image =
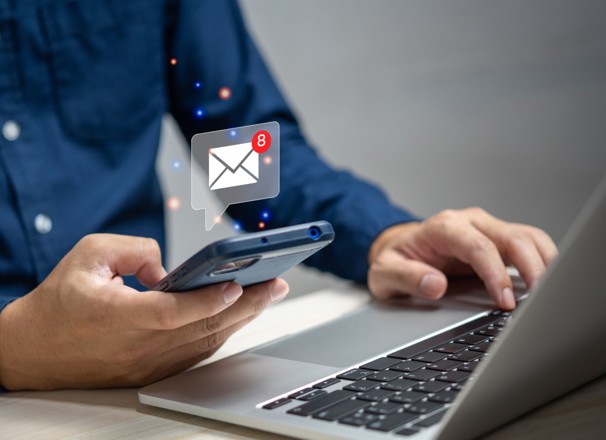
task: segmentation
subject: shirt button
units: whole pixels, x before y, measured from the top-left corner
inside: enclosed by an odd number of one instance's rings
[[[20,125],[16,122],[12,120],[8,120],[3,124],[2,129],[2,134],[5,139],[12,142],[18,139],[20,135],[21,131]]]
[[[45,234],[49,233],[52,229],[52,221],[50,217],[44,214],[38,214],[34,220],[34,225],[37,232],[41,234]]]

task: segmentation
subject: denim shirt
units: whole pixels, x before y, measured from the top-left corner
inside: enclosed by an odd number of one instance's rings
[[[163,114],[172,113],[187,139],[196,133],[270,121],[281,123],[281,192],[277,198],[232,206],[228,212],[247,229],[255,230],[262,208],[273,212],[268,228],[326,218],[336,228],[336,242],[307,261],[310,265],[362,283],[366,278],[368,248],[375,237],[388,226],[414,219],[409,213],[391,205],[380,189],[325,163],[305,140],[290,109],[280,93],[245,28],[237,2],[225,0],[0,0],[0,308],[35,288],[80,238],[89,233],[103,232],[152,237],[164,245],[163,200],[155,166]],[[231,91],[230,99],[220,99],[218,90],[227,86]],[[205,109],[202,119],[195,111],[199,107]]]

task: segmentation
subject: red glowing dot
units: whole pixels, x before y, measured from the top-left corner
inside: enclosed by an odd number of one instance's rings
[[[170,197],[166,202],[168,209],[174,211],[179,209],[181,205],[180,199],[176,197]]]
[[[171,58],[170,60],[170,64],[174,66],[175,65],[177,64],[177,59],[175,58]]]
[[[224,100],[226,100],[230,98],[232,93],[229,87],[222,87],[219,91],[219,97]]]
[[[220,216],[215,216],[214,219],[215,224],[219,224],[222,223],[222,217]]]
[[[271,165],[272,161],[272,157],[270,156],[265,156],[263,159],[264,164],[267,165]]]
[[[261,229],[264,229],[265,227],[265,223],[263,222],[259,222],[258,226],[260,230]]]

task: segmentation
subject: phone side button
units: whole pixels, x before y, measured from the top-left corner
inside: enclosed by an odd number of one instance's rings
[[[168,281],[163,281],[165,282],[162,282],[159,286],[158,290],[163,291],[165,291],[169,284]]]

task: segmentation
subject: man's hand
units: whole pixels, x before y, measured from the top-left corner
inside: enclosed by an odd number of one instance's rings
[[[369,263],[368,284],[371,291],[380,299],[405,294],[409,294],[434,299],[442,298],[447,288],[447,276],[456,276],[476,273],[484,282],[489,293],[499,308],[507,310],[515,309],[515,300],[512,290],[512,282],[506,271],[506,264],[515,266],[526,283],[530,287],[536,282],[547,266],[557,256],[557,248],[551,239],[544,231],[530,226],[505,222],[496,218],[478,207],[455,211],[451,210],[442,212],[420,223],[410,223],[398,225],[385,230],[374,242],[369,253]]]
[[[143,385],[183,370],[211,355],[235,332],[259,314],[271,303],[285,297],[289,286],[282,280],[275,280],[247,288],[244,296],[242,287],[234,283],[222,283],[186,293],[140,292],[125,286],[121,276],[134,274],[142,284],[152,287],[166,274],[162,268],[159,248],[155,240],[114,235],[92,235],[84,238],[66,255],[44,282],[27,295],[13,302],[0,313],[0,384],[10,390],[29,389],[86,388]]]

